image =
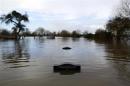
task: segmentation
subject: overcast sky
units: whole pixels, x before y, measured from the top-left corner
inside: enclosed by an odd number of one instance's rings
[[[28,13],[30,22],[27,25],[28,29],[29,27],[32,31],[39,27],[43,27],[48,30],[53,31],[58,31],[64,29],[72,31],[72,30],[76,30],[78,29],[82,31],[87,30],[90,32],[94,32],[97,28],[104,27],[105,24],[108,19],[112,16],[113,10],[118,4],[119,4],[120,0],[0,0],[0,15],[9,13],[10,12],[13,10],[15,10],[22,13]],[[3,24],[0,24],[0,27],[8,28],[10,27]]]

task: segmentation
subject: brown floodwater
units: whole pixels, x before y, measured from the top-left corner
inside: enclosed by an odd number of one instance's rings
[[[116,86],[130,86],[130,41],[117,41],[113,40],[109,41],[97,40],[89,40],[82,38],[65,38],[57,37],[56,39],[36,38],[37,39],[31,38],[26,38],[23,40],[18,41],[8,40],[0,40],[0,86]],[[81,65],[81,71],[79,72],[70,71],[56,72],[53,71],[53,66],[56,65],[64,63],[67,62],[74,64],[78,64]],[[64,47],[69,47],[73,48],[69,50],[63,50],[62,48]]]

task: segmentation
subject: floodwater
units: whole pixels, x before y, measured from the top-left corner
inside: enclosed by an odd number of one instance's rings
[[[56,39],[36,38],[37,39],[31,38],[26,38],[23,40],[18,41],[8,40],[0,40],[0,86],[116,86],[130,86],[130,43],[129,41],[123,42],[125,41],[109,41],[93,40],[89,40],[82,38],[65,38],[57,37]],[[68,72],[64,73],[58,72],[57,73],[53,72],[53,66],[56,65],[64,63],[67,62],[74,64],[78,64],[81,65],[81,71],[77,73],[75,72],[72,73]],[[67,46],[73,48],[70,50],[63,50],[62,48]]]

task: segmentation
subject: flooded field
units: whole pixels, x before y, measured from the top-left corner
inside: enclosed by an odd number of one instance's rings
[[[63,38],[57,37],[56,39],[36,38],[37,39],[31,38],[26,38],[23,40],[18,41],[8,40],[0,40],[0,86],[116,86],[114,85],[121,86],[130,86],[130,43],[128,40],[127,42],[121,41],[104,41],[106,42],[99,40],[89,40],[82,38]],[[63,73],[57,72],[56,74],[53,70],[53,66],[57,64],[61,64],[67,62],[74,64],[80,64],[81,66],[81,71],[77,73],[77,72],[70,73],[70,72]],[[73,48],[69,50],[63,50],[62,48],[67,46]]]

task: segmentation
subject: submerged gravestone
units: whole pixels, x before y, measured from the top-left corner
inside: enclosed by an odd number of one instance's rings
[[[65,50],[69,50],[73,48],[68,47],[64,47],[61,49]]]
[[[57,72],[63,75],[69,75],[77,73],[80,73],[81,67],[80,65],[77,65],[69,63],[65,63],[60,65],[55,65],[53,66],[53,70],[56,74]]]

